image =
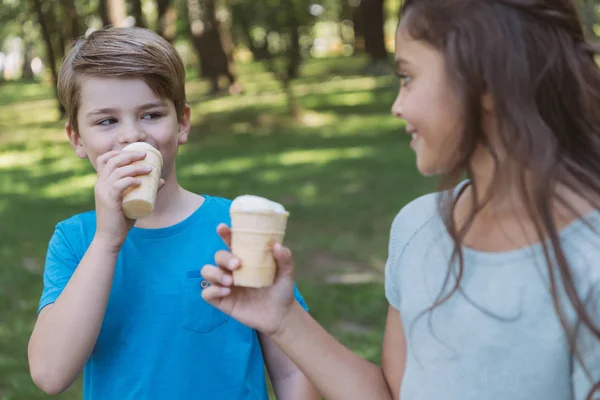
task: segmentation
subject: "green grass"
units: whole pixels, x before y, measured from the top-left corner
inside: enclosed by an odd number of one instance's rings
[[[359,75],[365,60],[354,58],[309,60],[294,88],[305,114],[299,123],[287,117],[284,97],[269,74],[258,64],[240,66],[239,71],[247,94],[236,97],[209,97],[206,83],[189,81],[188,95],[192,110],[193,130],[189,142],[179,150],[178,171],[181,184],[192,191],[231,198],[246,193],[263,195],[283,203],[291,214],[286,242],[295,253],[298,284],[316,318],[345,344],[362,356],[378,363],[387,305],[383,290],[383,272],[390,224],[397,211],[410,200],[433,188],[433,183],[418,176],[402,124],[391,116],[389,110],[397,89],[397,81],[391,77],[368,77]],[[2,83],[0,90],[0,260],[0,400],[46,398],[33,384],[28,373],[26,347],[35,319],[46,247],[56,223],[76,213],[93,208],[94,171],[88,164],[77,159],[68,145],[50,87],[33,83]],[[59,399],[80,399],[81,386],[79,382]]]

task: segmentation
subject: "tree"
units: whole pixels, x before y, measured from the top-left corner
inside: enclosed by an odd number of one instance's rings
[[[52,7],[52,2],[46,2],[42,5],[42,0],[33,0],[34,11],[37,17],[41,32],[46,48],[47,62],[51,71],[53,86],[55,89],[56,98],[58,99],[57,87],[58,73],[55,52],[50,27],[52,25],[56,25],[54,11]],[[59,110],[62,118],[67,112],[59,101]]]
[[[143,15],[142,4],[142,0],[132,0],[132,16],[134,17],[135,21],[135,25],[139,27],[146,28],[147,26],[145,19]]]
[[[292,81],[298,77],[302,59],[303,47],[301,41],[303,34],[307,36],[314,23],[314,18],[309,11],[309,4],[307,0],[264,0],[261,8],[257,8],[252,0],[231,0],[232,22],[241,33],[240,37],[254,54],[258,55],[258,59],[263,61],[266,67],[277,79],[286,95],[289,113],[296,118],[301,113],[293,92]]]
[[[98,7],[98,11],[101,17],[104,26],[123,27],[127,16],[126,8],[124,0],[99,0]]]
[[[220,31],[221,27],[220,23],[216,17],[215,0],[187,0],[188,24],[188,31],[191,41],[199,56],[200,64],[201,76],[210,79],[212,94],[220,92],[219,81],[219,77],[223,75],[229,79],[230,84],[229,88],[231,93],[238,93],[240,89],[235,76],[231,71],[230,58],[226,53],[223,44]]]
[[[385,16],[384,15],[384,0],[359,0],[359,4],[352,12],[353,22],[355,34],[355,50],[359,52],[364,51],[369,55],[371,64],[376,64],[382,62],[387,62],[388,58],[387,50],[385,46],[384,31]]]

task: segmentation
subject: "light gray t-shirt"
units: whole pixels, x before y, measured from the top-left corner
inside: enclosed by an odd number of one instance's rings
[[[567,399],[584,400],[593,382],[600,380],[600,342],[582,326],[578,331],[577,344],[591,378],[570,353],[566,334],[554,309],[549,290],[549,277],[541,245],[500,253],[487,253],[464,248],[465,266],[461,284],[462,292],[457,292],[431,314],[419,318],[420,313],[433,304],[441,289],[452,251],[452,242],[437,211],[437,194],[430,194],[417,199],[401,210],[392,225],[386,274],[386,296],[390,304],[400,312],[407,341],[407,363],[400,394],[401,400],[563,400]],[[600,237],[582,221],[578,220],[563,229],[560,234],[564,249],[571,266],[578,291],[587,302],[588,310],[600,327]],[[600,232],[600,212],[593,212],[584,219]],[[571,326],[576,321],[574,312],[565,296],[566,312]],[[454,280],[452,276],[447,291],[453,287]]]

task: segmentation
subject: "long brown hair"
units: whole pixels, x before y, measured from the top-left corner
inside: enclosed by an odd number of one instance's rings
[[[559,229],[553,217],[553,205],[556,201],[579,217],[584,217],[556,190],[560,185],[589,202],[596,209],[600,209],[600,81],[600,69],[594,59],[600,50],[587,42],[575,7],[571,0],[405,0],[401,11],[403,24],[412,38],[429,43],[444,54],[447,74],[464,109],[464,124],[457,162],[443,180],[444,188],[450,187],[457,182],[457,177],[466,175],[471,184],[472,204],[466,223],[458,226],[454,216],[458,198],[453,191],[442,192],[439,205],[446,227],[454,242],[454,249],[442,290],[433,305],[426,311],[430,312],[459,291],[464,269],[462,242],[478,213],[493,198],[491,190],[480,196],[471,161],[477,147],[483,146],[491,153],[495,161],[494,181],[500,180],[501,164],[498,154],[482,130],[483,115],[482,98],[486,93],[491,97],[496,113],[501,146],[508,151],[511,161],[520,166],[521,176],[517,178],[520,196],[541,242],[547,266],[554,307],[568,336],[572,353],[583,364],[575,345],[575,335],[568,325],[564,308],[559,299],[559,293],[564,290],[577,315],[579,323],[585,325],[600,341],[600,327],[596,326],[577,290],[570,267],[559,237]],[[600,390],[599,380],[592,387],[588,399]],[[444,295],[453,275],[455,285]]]

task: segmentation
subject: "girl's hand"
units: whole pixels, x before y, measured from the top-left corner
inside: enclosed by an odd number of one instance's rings
[[[282,321],[289,311],[294,301],[294,266],[291,251],[276,242],[273,247],[273,253],[277,266],[277,270],[273,286],[265,288],[250,288],[233,286],[233,279],[232,272],[241,266],[241,261],[228,251],[220,251],[214,256],[217,266],[207,265],[202,268],[201,274],[212,285],[202,291],[202,295],[205,300],[217,308],[244,324],[268,335],[276,333],[280,326]],[[217,226],[217,231],[229,248],[231,243],[231,230],[224,224]]]

